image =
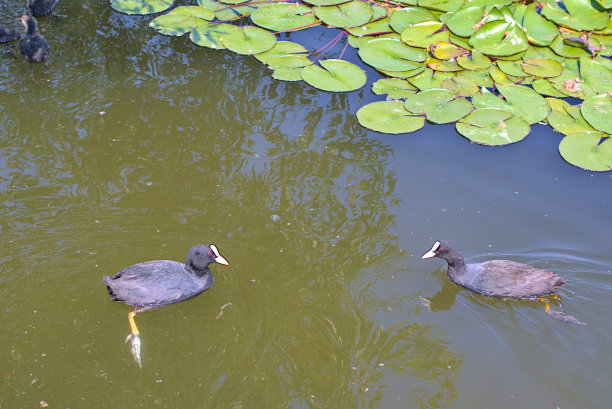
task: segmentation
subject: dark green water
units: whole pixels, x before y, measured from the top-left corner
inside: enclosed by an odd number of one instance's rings
[[[147,27],[148,19],[115,14],[106,1],[60,1],[54,15],[38,21],[53,50],[47,64],[28,65],[15,46],[0,46],[0,328],[0,408],[38,408],[43,400],[52,408],[403,408],[562,408],[603,409],[609,407],[611,321],[608,316],[612,286],[612,178],[607,174],[590,174],[563,163],[556,150],[560,137],[540,126],[524,142],[498,150],[471,145],[448,127],[430,126],[412,135],[385,136],[364,130],[353,116],[361,105],[376,99],[367,89],[349,94],[327,94],[304,85],[278,82],[253,58],[199,48],[185,39],[163,37]],[[137,315],[142,341],[143,369],[135,363],[124,340],[129,331],[126,305],[111,302],[101,278],[137,262],[155,259],[181,260],[195,243],[215,243],[230,266],[212,265],[216,283],[208,292],[193,300]],[[539,302],[489,299],[450,284],[441,261],[419,258],[441,237],[460,241],[468,259],[507,258],[551,269],[568,278],[561,295],[570,312],[588,325],[571,327],[548,316]],[[16,24],[25,2],[12,0],[0,4],[0,26]]]

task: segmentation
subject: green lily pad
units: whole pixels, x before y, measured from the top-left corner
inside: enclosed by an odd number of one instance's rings
[[[472,104],[464,98],[457,98],[456,94],[451,91],[444,89],[429,89],[407,97],[405,103],[405,108],[409,111],[415,113],[424,113],[429,121],[439,124],[455,122],[469,114],[473,109]]]
[[[151,21],[149,25],[162,34],[176,36],[180,36],[198,27],[206,25],[211,21],[215,19],[215,13],[203,7],[193,6],[184,6],[175,8],[168,13],[160,16]]]
[[[553,41],[550,45],[550,49],[554,51],[558,55],[569,58],[579,58],[583,56],[591,57],[590,53],[586,49],[586,48],[579,45],[564,42],[564,36],[571,36],[571,34],[566,34],[560,33]]]
[[[558,132],[565,134],[570,134],[580,132],[596,132],[596,130],[589,125],[582,116],[580,106],[574,106],[563,100],[554,98],[546,98],[552,110],[547,119],[548,123]]]
[[[425,120],[425,116],[416,116],[407,111],[402,101],[379,101],[364,106],[359,109],[356,114],[358,120],[361,125],[369,129],[379,132],[391,134],[409,133],[418,130],[424,126]]]
[[[472,50],[471,55],[462,56],[457,58],[457,61],[460,66],[467,70],[480,70],[488,68],[492,64],[489,58],[485,56],[477,50]]]
[[[393,31],[389,25],[389,18],[384,18],[358,27],[352,28],[347,28],[346,31],[353,36],[360,37],[372,35],[379,35],[387,33],[392,33]]]
[[[404,71],[416,69],[420,66],[419,62],[425,61],[427,55],[425,51],[405,45],[401,41],[393,39],[382,38],[369,41],[361,46],[358,52],[362,60],[366,63],[378,69],[389,71]]]
[[[434,88],[442,88],[442,82],[447,79],[453,77],[453,73],[449,73],[434,71],[428,67],[422,72],[412,77],[406,78],[409,82],[420,90],[424,90]]]
[[[518,85],[498,85],[498,89],[506,100],[506,102],[512,106],[514,115],[522,118],[529,124],[533,124],[544,120],[550,112],[550,108],[545,98],[529,87]]]
[[[349,2],[334,6],[318,6],[314,8],[314,13],[321,21],[329,26],[344,28],[351,28],[363,25],[369,22],[373,14],[373,9],[368,3],[356,0]]]
[[[599,54],[608,57],[612,56],[612,35],[600,35],[594,34],[590,36],[590,41],[596,45],[600,50]]]
[[[402,79],[394,78],[390,78],[386,79],[381,79],[375,82],[372,87],[373,92],[378,95],[387,94],[389,99],[404,99],[410,95],[416,93],[417,89],[413,86],[407,81]]]
[[[198,0],[197,3],[201,6],[215,12],[216,18],[224,21],[228,21],[240,18],[244,16],[248,16],[251,12],[255,10],[254,6],[248,6],[248,5],[228,7],[228,5],[214,0]]]
[[[481,69],[483,70],[464,71],[456,73],[456,77],[462,77],[469,80],[473,82],[478,86],[488,88],[493,88],[494,84],[492,79],[489,73],[489,69]],[[442,87],[446,88],[443,84],[445,83],[442,81]]]
[[[114,10],[131,15],[144,15],[162,12],[168,9],[174,4],[174,0],[111,0],[111,6]]]
[[[598,10],[592,6],[591,0],[564,0],[558,4],[556,0],[544,0],[544,5],[542,9],[542,15],[548,19],[560,25],[565,26],[578,31],[600,29],[605,28],[609,20],[609,12]]]
[[[528,74],[543,78],[552,77],[560,76],[563,70],[563,66],[558,62],[554,60],[550,59],[542,58],[526,58],[521,65],[522,69]]]
[[[510,113],[498,109],[487,108],[483,109],[477,109],[456,123],[456,128],[459,133],[473,142],[481,144],[496,146],[505,145],[519,141],[525,138],[529,132],[530,128],[528,124],[522,119],[513,117]]]
[[[441,83],[442,88],[449,90],[456,94],[457,96],[466,97],[470,97],[478,92],[479,89],[477,84],[471,79],[460,75],[457,75],[450,78],[444,79]]]
[[[405,29],[415,24],[427,21],[438,21],[438,19],[432,12],[420,7],[406,7],[400,9],[394,10],[390,20],[390,25],[396,32],[401,34]]]
[[[561,155],[566,161],[575,166],[592,171],[607,171],[612,170],[612,139],[601,133],[597,132],[579,132],[567,135],[561,142],[559,146],[559,151]]]
[[[411,78],[419,74],[425,70],[426,68],[424,64],[421,64],[418,68],[410,70],[404,71],[397,71],[397,72],[382,70],[379,69],[378,71],[385,75],[389,77],[402,79]]]
[[[520,61],[497,60],[496,63],[499,69],[507,75],[518,77],[527,77],[531,75],[527,73],[522,69]]]
[[[226,49],[225,45],[221,41],[221,36],[228,33],[236,30],[240,31],[240,29],[236,26],[228,24],[221,24],[213,23],[198,27],[190,32],[190,40],[200,46],[215,49]]]
[[[301,81],[302,79],[301,73],[304,68],[296,68],[292,69],[283,69],[275,70],[272,75],[274,79],[291,82]]]
[[[458,46],[448,42],[441,41],[435,44],[433,44],[430,50],[434,57],[441,60],[448,60],[453,59],[470,54],[469,50]]]
[[[463,6],[464,0],[418,0],[418,6],[431,10],[435,10],[443,12],[454,12],[458,10]]]
[[[238,54],[251,55],[264,52],[272,48],[276,42],[276,37],[268,31],[258,27],[248,26],[243,27],[239,27],[238,30],[232,30],[220,36],[221,41],[226,48]]]
[[[583,101],[581,108],[581,113],[585,120],[594,128],[600,131],[612,134],[612,92],[607,92],[609,93],[592,96]]]
[[[298,68],[302,68],[313,64],[312,60],[309,60],[307,56],[303,54],[288,54],[269,58],[266,63],[271,69],[276,70],[292,70]]]
[[[547,79],[543,78],[538,78],[540,79],[535,80],[532,84],[533,89],[540,94],[555,97],[562,98],[566,97],[566,95],[555,89]]]
[[[501,84],[514,84],[514,81],[513,81],[507,77],[505,73],[504,73],[499,69],[497,65],[492,65],[489,70],[489,73],[491,77],[496,84],[496,85]]]
[[[522,20],[522,25],[525,30],[530,43],[540,46],[548,46],[559,33],[557,25],[543,17],[536,11],[536,4],[535,2],[526,7],[524,16]]]
[[[425,61],[427,66],[433,70],[441,72],[450,72],[463,71],[463,68],[459,66],[457,62],[453,60],[445,61],[447,60],[441,60],[431,57]]]
[[[520,27],[504,21],[492,21],[481,27],[477,32],[472,35],[469,41],[470,45],[482,53],[491,56],[509,56],[523,51],[527,49],[528,43],[526,35]]]
[[[434,21],[424,21],[426,22],[418,23],[406,28],[401,34],[401,41],[410,46],[422,48],[429,48],[430,45],[443,41],[449,42],[450,38],[448,31],[439,31],[444,27],[443,23]]]
[[[257,8],[250,16],[253,23],[261,27],[274,31],[294,31],[310,27],[316,20],[315,16],[310,7],[297,3],[280,2],[282,3],[272,3],[264,4]]]
[[[479,22],[483,19],[485,11],[484,7],[466,7],[452,14],[452,16],[445,22],[451,32],[462,37],[469,37],[477,30]]]
[[[580,58],[580,75],[584,83],[582,88],[586,97],[588,97],[603,93],[612,91],[612,61],[606,58],[598,56],[594,59],[586,57]]]
[[[348,2],[352,0],[304,0],[305,3],[311,4],[315,6],[329,6],[336,5]]]
[[[294,42],[286,41],[278,41],[271,49],[262,53],[256,54],[255,53],[254,57],[263,63],[268,64],[269,60],[275,58],[288,55],[294,55],[300,56],[307,57],[307,50],[300,44]]]
[[[350,62],[334,59],[320,61],[321,66],[315,65],[306,66],[302,71],[302,77],[305,82],[314,87],[325,91],[338,92],[346,92],[355,90],[360,88],[366,83],[366,73],[360,68]]]

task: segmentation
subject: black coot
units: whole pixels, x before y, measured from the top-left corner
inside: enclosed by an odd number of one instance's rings
[[[470,290],[484,295],[496,297],[506,297],[524,299],[534,299],[554,294],[567,280],[550,271],[534,267],[529,265],[508,260],[492,260],[480,263],[465,264],[462,252],[458,245],[449,241],[439,241],[433,244],[432,249],[423,255],[423,259],[435,257],[439,257],[448,263],[447,275],[451,281]],[[563,312],[551,311],[547,301],[540,299],[546,303],[546,311],[557,318],[565,322],[580,323],[579,321]]]
[[[158,260],[141,263],[128,267],[111,277],[105,275],[103,278],[112,300],[123,302],[136,307],[128,316],[132,332],[127,339],[132,341],[132,352],[137,362],[141,365],[139,332],[133,318],[135,314],[161,305],[179,302],[195,297],[210,288],[214,280],[208,265],[214,263],[228,265],[227,261],[220,255],[215,245],[196,245],[189,250],[185,264],[179,262],[166,260]]]
[[[26,30],[21,39],[20,48],[22,55],[30,62],[42,62],[48,57],[49,51],[49,45],[43,36],[38,32],[36,20],[31,16],[26,14],[19,19],[26,29]]]
[[[33,16],[38,17],[43,16],[50,13],[55,7],[59,0],[28,0],[28,6]]]
[[[4,28],[0,27],[0,43],[6,43],[19,39],[21,36],[21,30],[13,28]]]

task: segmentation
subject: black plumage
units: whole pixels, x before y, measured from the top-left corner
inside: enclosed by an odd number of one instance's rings
[[[36,17],[43,16],[50,13],[55,7],[59,0],[28,0],[28,6],[32,15]]]
[[[22,55],[30,62],[41,62],[47,59],[49,52],[49,46],[45,38],[38,32],[36,20],[32,16],[25,14],[20,19],[26,30],[22,37],[21,36],[20,48]]]
[[[21,30],[12,28],[1,28],[0,26],[0,43],[6,43],[19,39],[21,36]]]

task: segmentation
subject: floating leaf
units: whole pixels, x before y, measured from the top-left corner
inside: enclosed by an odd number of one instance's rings
[[[548,19],[556,23],[578,31],[586,30],[601,29],[605,28],[608,23],[609,17],[609,13],[605,11],[599,11],[592,6],[591,0],[564,0],[558,4],[556,0],[544,0],[544,6],[541,13]]]
[[[522,20],[522,25],[526,32],[527,37],[530,43],[541,46],[546,46],[550,44],[558,34],[558,28],[555,24],[541,16],[536,10],[536,4],[535,2],[526,7],[524,16]]]
[[[496,63],[499,69],[507,75],[511,75],[517,77],[527,77],[530,75],[522,70],[520,61],[515,61],[497,60]]]
[[[303,68],[297,68],[293,69],[281,69],[273,71],[273,78],[284,81],[289,81],[294,82],[302,80],[301,73]]]
[[[214,23],[198,27],[190,32],[190,40],[198,45],[214,49],[226,49],[225,45],[221,41],[221,36],[228,33],[236,30],[240,31],[240,28],[236,26],[228,24],[216,24]]]
[[[389,18],[384,18],[379,20],[378,20],[359,27],[351,28],[346,29],[350,34],[357,37],[361,37],[369,35],[377,35],[394,32],[389,25]]]
[[[456,61],[453,60],[449,61],[443,60],[439,60],[435,58],[429,57],[425,62],[427,66],[433,70],[443,72],[450,72],[463,71],[463,68],[458,65]]]
[[[593,171],[605,171],[612,170],[612,139],[598,132],[580,132],[567,135],[561,142],[559,146],[559,152],[564,159],[571,164],[581,168]]]
[[[529,133],[530,127],[526,122],[519,118],[515,118],[508,112],[501,110],[489,108],[477,109],[456,123],[456,128],[459,133],[473,142],[494,146],[510,144],[522,140]]]
[[[424,64],[421,64],[418,68],[406,71],[399,71],[397,72],[382,70],[379,69],[378,71],[390,77],[397,78],[403,78],[401,79],[411,78],[419,74],[425,70],[426,68]]]
[[[348,2],[352,0],[304,0],[305,3],[307,3],[311,4],[315,6],[329,6],[336,5]]]
[[[529,87],[518,85],[498,85],[498,89],[504,97],[509,105],[513,107],[513,111],[514,115],[520,117],[530,124],[536,123],[544,120],[550,112],[550,108],[545,98]]]
[[[342,4],[335,6],[315,7],[314,10],[315,15],[324,23],[330,26],[344,28],[351,28],[363,25],[369,22],[373,14],[373,9],[368,3],[357,0]]]
[[[441,86],[445,89],[450,90],[458,96],[466,97],[470,97],[478,92],[478,86],[473,80],[463,76],[458,75],[446,79],[441,82]]]
[[[440,11],[445,12],[453,12],[459,10],[463,4],[465,0],[418,0],[418,5],[427,9]]]
[[[415,113],[425,113],[429,121],[440,124],[454,122],[464,117],[473,110],[472,104],[464,98],[457,98],[456,94],[446,89],[430,89],[419,92],[418,94],[411,95],[406,98],[405,107],[408,111]]]
[[[608,92],[609,93],[592,96],[584,101],[581,106],[581,113],[585,120],[594,128],[600,131],[612,134],[612,93]]]
[[[352,91],[360,88],[366,83],[366,73],[360,68],[350,62],[334,59],[320,61],[322,68],[317,65],[311,65],[302,69],[302,78],[310,85],[321,90],[335,92],[343,92]]]
[[[381,79],[375,82],[372,87],[373,92],[378,95],[387,94],[389,99],[403,99],[410,95],[416,93],[417,89],[407,81],[402,79],[392,78],[387,79]]]
[[[434,71],[428,68],[419,74],[409,78],[408,79],[409,82],[420,90],[424,90],[432,88],[443,88],[441,84],[445,80],[452,77],[454,75],[451,73],[447,73]]]
[[[562,98],[566,97],[566,95],[555,89],[548,80],[544,78],[536,79],[532,84],[533,89],[540,94],[555,97]]]
[[[437,17],[432,12],[420,7],[406,7],[400,9],[394,10],[390,20],[390,25],[396,32],[401,34],[405,29],[413,25],[427,21],[438,21]]]
[[[593,96],[600,93],[612,91],[612,60],[598,56],[594,59],[583,56],[580,60],[580,76],[584,83],[582,88],[586,97]]]
[[[484,7],[468,7],[460,10],[453,14],[446,22],[446,24],[451,32],[462,37],[469,37],[477,30],[479,22],[483,19],[485,11]]]
[[[136,14],[141,15],[151,14],[161,12],[166,10],[172,6],[175,0],[111,0],[111,7],[116,10],[123,13],[132,15]]]
[[[497,66],[498,65],[492,65],[489,70],[490,75],[493,80],[496,84],[513,84],[514,82],[506,76],[506,74],[501,71]]]
[[[547,119],[548,123],[557,131],[564,134],[570,134],[578,132],[597,132],[584,119],[582,116],[580,106],[574,106],[563,100],[554,98],[547,98],[547,101],[552,109],[552,110]]]
[[[483,26],[475,33],[470,37],[469,44],[482,53],[487,55],[496,56],[509,56],[526,50],[528,46],[527,38],[524,32],[518,27],[504,21],[494,21],[488,23]]]
[[[216,18],[220,20],[227,21],[240,18],[240,17],[247,16],[256,9],[255,6],[250,6],[246,5],[229,7],[227,4],[223,3],[213,0],[198,0],[197,4],[208,9],[215,12]]]
[[[456,77],[462,77],[468,79],[473,82],[480,87],[493,88],[494,84],[488,69],[482,69],[484,70],[464,71],[456,73]]]
[[[406,28],[401,34],[401,40],[408,45],[423,48],[428,48],[432,44],[442,41],[448,42],[450,39],[448,31],[440,31],[444,23],[432,21],[425,21],[427,22],[418,23]]]
[[[586,49],[586,47],[576,46],[576,44],[569,43],[564,42],[564,36],[571,36],[571,34],[566,34],[560,33],[552,42],[549,47],[557,54],[564,57],[571,58],[579,58],[583,56],[591,57],[590,53]]]
[[[224,46],[228,49],[239,54],[251,55],[260,53],[268,50],[272,48],[276,42],[276,37],[268,31],[258,27],[248,26],[241,27],[237,30],[233,30],[221,35],[220,39]]]
[[[268,60],[278,57],[289,55],[301,55],[306,57],[307,50],[300,44],[288,41],[278,41],[271,49],[262,53],[256,54],[255,53],[254,57],[263,63],[268,64]]]
[[[526,58],[521,65],[522,69],[527,73],[535,76],[544,78],[549,77],[555,77],[561,75],[563,70],[563,66],[558,62],[554,60],[543,58]]]
[[[431,50],[434,57],[441,60],[446,60],[455,59],[462,56],[465,56],[471,52],[462,47],[460,47],[449,42],[442,41],[432,45]]]
[[[379,101],[364,106],[359,109],[356,114],[358,120],[361,125],[369,129],[379,132],[391,134],[409,133],[418,130],[424,126],[425,120],[425,116],[414,116],[404,108],[403,102],[399,101]]]
[[[179,36],[191,31],[196,28],[206,25],[211,21],[215,19],[215,13],[203,7],[193,6],[185,6],[175,8],[168,13],[160,16],[151,21],[149,25],[161,33],[166,35]]]
[[[317,21],[310,7],[297,3],[280,2],[282,3],[270,3],[262,5],[253,12],[250,17],[254,24],[267,29],[275,31],[294,31],[310,27],[310,26]]]
[[[491,63],[490,59],[482,54],[477,50],[472,50],[471,55],[467,56],[462,56],[457,59],[458,64],[462,67],[467,70],[474,70],[485,69],[489,67]]]
[[[369,41],[361,46],[359,50],[359,55],[364,62],[378,69],[389,71],[403,71],[416,69],[421,65],[417,63],[425,60],[427,55],[425,51],[405,45],[400,40],[382,38]]]

